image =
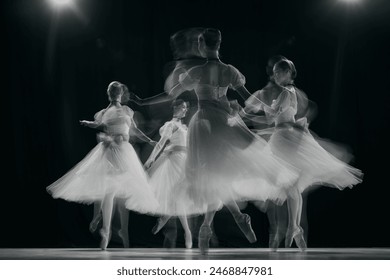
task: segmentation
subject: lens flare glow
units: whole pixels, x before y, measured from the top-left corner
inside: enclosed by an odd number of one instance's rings
[[[361,1],[362,0],[339,0],[339,2],[352,3],[357,3]]]
[[[73,1],[71,0],[52,0],[50,1],[57,5],[67,5],[71,3]]]
[[[57,8],[65,7],[70,6],[73,4],[73,0],[48,0],[52,6],[56,7]]]

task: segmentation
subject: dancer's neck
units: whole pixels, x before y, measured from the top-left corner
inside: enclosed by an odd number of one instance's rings
[[[115,106],[119,106],[120,105],[120,101],[118,100],[111,100],[110,103],[110,105]]]
[[[219,60],[219,52],[217,51],[207,51],[206,54],[207,60]]]
[[[182,117],[174,116],[173,117],[172,119],[173,121],[182,122]]]

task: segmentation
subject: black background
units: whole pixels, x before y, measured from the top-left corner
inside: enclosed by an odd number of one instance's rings
[[[53,199],[46,192],[45,188],[83,158],[96,145],[95,132],[80,126],[77,120],[93,118],[94,113],[107,105],[106,88],[110,81],[117,79],[144,98],[163,91],[164,65],[172,59],[168,37],[179,29],[198,26],[219,28],[222,33],[221,57],[224,62],[234,65],[246,76],[248,89],[253,92],[266,84],[265,64],[270,55],[281,54],[294,61],[298,71],[296,82],[318,106],[318,115],[310,127],[317,135],[348,145],[355,156],[352,165],[362,170],[365,175],[363,183],[343,191],[324,187],[308,194],[309,247],[389,247],[390,243],[388,196],[388,141],[386,137],[389,126],[389,68],[390,6],[387,0],[361,0],[360,4],[352,5],[335,0],[212,1],[200,0],[163,1],[91,0],[76,1],[77,10],[67,9],[57,11],[46,1],[3,1],[2,16],[2,79],[2,147],[4,151],[1,196],[0,247],[97,247],[99,237],[88,232],[88,225],[92,215],[92,207]],[[250,245],[241,234],[229,214],[223,210],[216,215],[215,228],[221,247],[267,247],[267,220],[264,214],[250,204],[244,211],[250,214],[259,240],[256,244]],[[156,219],[131,212],[129,224],[131,247],[162,247],[162,235],[153,236],[150,231]],[[131,103],[133,109],[140,112],[146,121],[157,114],[163,119],[170,115],[153,107],[142,108]],[[138,142],[141,159],[145,159],[151,150]],[[178,246],[183,246],[180,236]]]

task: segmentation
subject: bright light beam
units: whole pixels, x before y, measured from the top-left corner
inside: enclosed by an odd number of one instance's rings
[[[55,8],[63,8],[73,6],[73,0],[48,0],[48,3],[49,1],[51,5]]]
[[[68,5],[73,1],[71,0],[50,0],[53,4],[61,6],[62,5]]]
[[[362,0],[339,0],[339,2],[352,3],[357,3],[361,1]]]

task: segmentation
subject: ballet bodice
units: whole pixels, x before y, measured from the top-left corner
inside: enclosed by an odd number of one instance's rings
[[[297,113],[297,105],[298,107],[296,91],[294,86],[287,86],[283,91],[278,97],[278,98],[272,101],[271,108],[277,112],[274,115],[275,125],[277,126],[284,123],[295,123],[295,116]],[[264,110],[269,114],[272,114],[268,110]]]
[[[193,67],[186,72],[180,75],[179,81],[184,88],[188,90],[194,90],[199,100],[218,100],[226,96],[227,90],[230,88],[235,89],[245,85],[245,77],[233,66],[225,64],[218,60],[211,60],[213,61],[208,61],[202,65]]]
[[[105,129],[105,133],[109,135],[120,135],[124,136],[128,138],[134,112],[130,108],[126,106],[117,107],[113,106],[103,110],[99,112],[95,115],[95,121],[99,122],[104,125]]]
[[[186,146],[187,136],[187,126],[177,121],[171,121],[167,122],[161,127],[159,132],[160,132],[161,137],[165,137],[170,140],[169,141],[165,149],[168,150],[173,148],[176,146],[180,146],[184,147]]]
[[[245,101],[245,107],[249,112],[253,112],[256,113],[264,110],[264,105],[263,107],[262,102],[269,106],[271,106],[272,102],[278,97],[283,90],[283,88],[272,81],[269,81],[266,86],[262,89],[255,92]],[[267,112],[265,112],[267,117],[270,117]]]

